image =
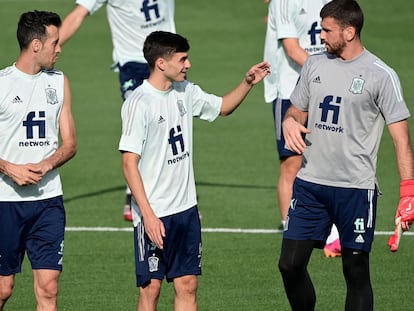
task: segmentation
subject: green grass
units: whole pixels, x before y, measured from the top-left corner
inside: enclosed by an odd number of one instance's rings
[[[79,145],[78,155],[61,170],[64,186],[68,227],[131,227],[121,218],[125,184],[122,174],[120,156],[117,148],[120,132],[120,111],[121,103],[117,75],[109,70],[112,61],[110,36],[104,8],[93,17],[89,17],[74,38],[65,45],[57,67],[65,72],[70,79]],[[277,229],[279,221],[275,190],[278,168],[270,105],[263,104],[263,85],[257,85],[242,106],[231,116],[212,123],[195,121],[194,161],[203,228]],[[188,38],[191,44],[190,57],[193,66],[189,73],[189,79],[197,83],[207,91],[218,94],[224,94],[237,84],[250,66],[262,59],[265,29],[263,21],[267,9],[262,0],[227,1],[213,0],[207,2],[178,0],[176,7],[177,30]],[[215,233],[203,232],[203,273],[199,286],[199,310],[217,311],[242,310],[289,310],[277,265],[281,239],[281,234]],[[80,232],[68,231],[66,235],[64,269],[60,284],[59,308],[64,311],[134,310],[137,298],[135,282],[131,232]],[[414,2],[402,0],[388,1],[364,1],[360,3],[365,11],[366,21],[362,37],[367,48],[379,56],[396,70],[400,77],[407,103],[411,107],[414,100],[413,52],[412,35]],[[375,310],[411,310],[411,283],[414,240],[411,236],[404,237],[399,252],[393,255],[386,247],[387,236],[377,235],[371,255],[371,271],[375,297]],[[0,68],[15,62],[18,52],[15,34],[18,17],[22,12],[34,9],[53,10],[65,16],[75,4],[73,0],[0,0],[0,28],[2,32]],[[309,267],[317,292],[317,310],[343,310],[345,290],[340,259],[325,259],[321,251],[315,250]],[[393,218],[398,198],[398,178],[393,149],[387,130],[385,130],[378,162],[378,176],[383,194],[378,203],[377,231],[389,231],[393,229]],[[15,291],[5,310],[34,311],[34,299],[32,291],[30,267],[26,259],[23,272],[16,276]],[[172,310],[172,287],[165,284],[158,310]]]

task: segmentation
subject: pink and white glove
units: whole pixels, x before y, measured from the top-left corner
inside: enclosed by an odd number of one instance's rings
[[[398,250],[400,239],[402,235],[403,231],[408,231],[414,220],[414,180],[404,180],[400,182],[400,199],[396,213],[395,218],[395,228],[394,235],[390,236],[388,243],[391,251],[394,252]]]

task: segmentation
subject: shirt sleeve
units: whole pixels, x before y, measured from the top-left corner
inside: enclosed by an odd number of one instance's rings
[[[377,99],[376,99],[378,106],[380,109],[387,125],[406,119],[410,117],[410,113],[404,100],[401,85],[398,77],[394,70],[384,64],[380,62],[376,62],[377,66],[381,68],[385,74],[377,75],[382,77],[378,84],[379,93]]]
[[[287,0],[273,0],[270,2],[274,2],[275,9],[274,20],[275,26],[277,30],[277,39],[292,38],[299,38],[298,32],[295,21],[297,17],[295,1]]]
[[[202,90],[198,85],[190,84],[191,90],[192,101],[193,109],[193,116],[211,122],[215,120],[219,115],[221,110],[222,102],[222,97],[207,93]]]
[[[122,107],[121,113],[122,123],[122,133],[119,144],[119,151],[125,151],[132,152],[136,154],[141,155],[145,142],[145,138],[147,134],[148,125],[148,121],[147,114],[142,107],[142,105],[138,105],[138,100],[134,100],[136,97],[129,97],[124,103]]]
[[[89,12],[89,16],[93,14],[100,9],[103,5],[107,3],[107,0],[77,0],[76,3],[77,5],[81,5],[86,8]]]

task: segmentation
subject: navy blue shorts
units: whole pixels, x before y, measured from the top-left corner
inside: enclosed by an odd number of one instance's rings
[[[166,232],[166,236],[164,240],[164,249],[162,250],[156,247],[149,239],[144,230],[142,222],[138,224],[138,227],[134,227],[134,241],[137,287],[147,284],[152,279],[163,280],[165,277],[169,283],[175,278],[187,275],[201,275],[201,254],[202,250],[201,235],[201,225],[197,206],[180,213],[160,218],[164,225]]]
[[[280,99],[278,98],[273,101],[273,115],[275,128],[275,132],[278,154],[279,152],[279,159],[283,159],[292,156],[299,155],[299,154],[290,150],[285,147],[285,140],[283,135],[282,122],[287,110],[291,105],[290,100],[286,99]]]
[[[377,197],[378,193],[377,189],[361,189],[326,186],[304,181],[296,177],[293,189],[293,196],[289,210],[286,224],[283,235],[284,239],[299,240],[312,240],[321,242],[319,247],[323,247],[330,232],[332,224],[336,224],[339,232],[341,245],[342,247],[369,252],[374,238],[374,234],[377,204]]]
[[[119,71],[120,88],[123,100],[125,100],[129,93],[142,84],[144,80],[148,78],[150,73],[148,63],[128,62],[122,66],[118,65]]]
[[[65,213],[62,196],[38,201],[20,202],[0,202],[0,275],[11,275],[21,272],[21,266],[26,252],[31,263],[32,269],[40,269],[57,270],[62,271],[62,266],[64,242],[65,220]]]

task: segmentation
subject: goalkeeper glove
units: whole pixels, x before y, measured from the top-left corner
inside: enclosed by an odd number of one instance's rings
[[[400,184],[400,199],[395,217],[395,222],[396,226],[395,228],[394,235],[390,237],[388,243],[390,250],[394,252],[398,250],[399,242],[403,231],[406,231],[410,229],[410,227],[414,220],[414,180],[403,180]]]

